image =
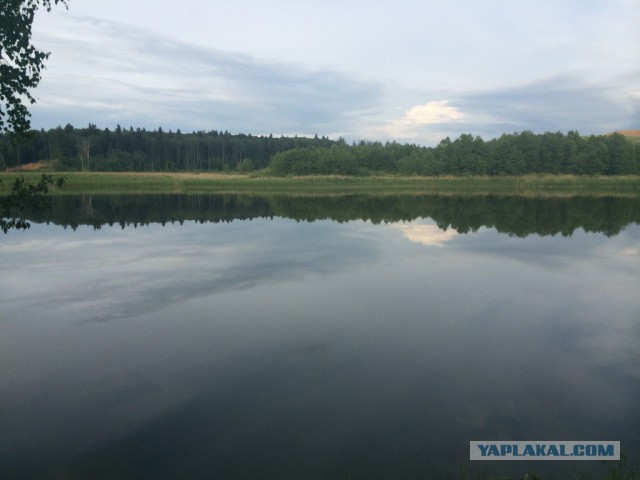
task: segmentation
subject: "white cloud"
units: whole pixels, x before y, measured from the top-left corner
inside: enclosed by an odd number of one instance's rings
[[[467,115],[457,108],[449,104],[448,100],[438,100],[416,105],[405,111],[402,117],[388,122],[381,121],[378,125],[366,126],[362,133],[365,138],[381,139],[380,138],[415,142],[419,144],[436,144],[443,138],[450,135],[452,124],[458,122],[463,126],[467,120]]]
[[[460,120],[465,118],[465,114],[456,108],[449,105],[447,100],[441,100],[428,102],[423,105],[417,105],[406,111],[403,119],[403,123],[420,125],[445,123]]]

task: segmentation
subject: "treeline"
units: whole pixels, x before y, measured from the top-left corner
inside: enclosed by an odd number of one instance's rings
[[[464,134],[452,142],[448,137],[432,148],[394,143],[364,142],[351,146],[336,144],[326,148],[306,147],[280,152],[271,159],[270,172],[277,175],[308,175],[325,174],[348,175],[391,174],[436,176],[447,175],[511,175],[536,174],[615,175],[636,174],[640,172],[640,154],[636,151],[638,146],[619,134],[583,137],[573,130],[566,135],[559,133],[546,133],[537,135],[529,131],[507,135],[485,142],[481,137]]]
[[[256,136],[215,131],[188,133],[126,129],[100,130],[93,125],[80,129],[68,125],[47,131],[33,131],[27,140],[17,140],[10,134],[0,135],[0,169],[19,166],[31,162],[50,161],[57,170],[109,171],[235,171],[246,172],[267,168],[274,175],[355,175],[388,174],[437,176],[446,175],[513,175],[532,174],[621,175],[640,173],[640,155],[637,151],[639,145],[618,134],[583,137],[576,132],[535,134],[529,131],[509,134],[487,141],[467,133],[454,140],[446,138],[435,147],[424,147],[413,144],[370,142],[363,141],[349,145],[343,139],[333,140],[326,138]]]
[[[257,136],[214,131],[188,133],[165,131],[160,128],[153,131],[142,129],[124,129],[119,126],[114,130],[100,129],[91,124],[86,128],[75,128],[71,125],[48,130],[32,131],[26,139],[17,139],[11,133],[0,135],[0,169],[9,168],[40,161],[52,162],[55,169],[65,171],[248,171],[267,167],[271,157],[280,152],[298,148],[326,148],[345,140],[334,141],[324,137],[291,137]]]

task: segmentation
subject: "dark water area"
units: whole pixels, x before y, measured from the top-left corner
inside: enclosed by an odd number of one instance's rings
[[[30,214],[31,228],[0,237],[0,321],[0,479],[460,479],[503,477],[518,479],[533,471],[543,478],[606,478],[608,465],[600,462],[469,462],[470,440],[619,440],[630,464],[640,465],[640,201],[626,198],[537,198],[486,196],[403,196],[267,197],[200,195],[58,196],[47,210]]]

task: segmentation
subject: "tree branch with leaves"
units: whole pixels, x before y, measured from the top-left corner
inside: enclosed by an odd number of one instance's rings
[[[55,179],[52,176],[43,174],[39,182],[34,185],[28,184],[23,177],[15,179],[10,194],[0,198],[0,229],[6,234],[11,228],[20,229],[26,229],[31,226],[26,219],[26,215],[28,211],[34,209],[39,210],[45,208],[46,196],[50,187],[61,188],[65,181],[63,177]]]
[[[36,102],[30,91],[39,84],[45,60],[49,57],[49,53],[40,50],[31,44],[33,19],[38,8],[44,8],[49,12],[53,5],[60,4],[67,6],[67,0],[2,0],[0,11],[0,134],[11,131],[19,138],[25,137],[30,129],[30,115],[26,103],[32,104]],[[0,197],[0,228],[5,234],[10,228],[23,229],[30,228],[25,216],[26,211],[31,208],[43,208],[46,194],[51,186],[61,187],[64,182],[62,176],[55,181],[50,175],[43,175],[40,181],[34,185],[27,184],[23,177],[14,180],[10,195]]]
[[[2,0],[2,6],[0,10],[0,133],[12,131],[18,135],[25,135],[30,129],[30,114],[26,104],[35,104],[35,99],[29,91],[39,84],[45,60],[49,57],[49,53],[40,50],[31,44],[32,32],[32,26],[35,14],[38,8],[44,8],[49,12],[54,4],[62,4],[67,6],[67,0]]]

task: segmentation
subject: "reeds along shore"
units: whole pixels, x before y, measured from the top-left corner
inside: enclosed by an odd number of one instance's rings
[[[431,177],[409,176],[300,176],[276,177],[254,174],[188,173],[142,173],[50,172],[55,177],[65,177],[65,184],[61,190],[51,190],[53,194],[100,193],[144,193],[148,192],[177,193],[262,193],[321,194],[362,193],[381,194],[390,193],[425,194],[430,193],[475,194],[552,195],[609,195],[640,196],[640,176],[582,176],[560,175],[490,176],[449,176]],[[1,172],[0,193],[7,193],[16,178],[24,177],[27,182],[37,183],[44,172]]]

